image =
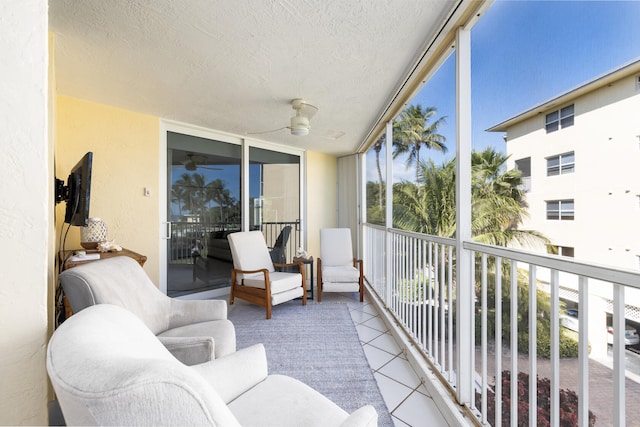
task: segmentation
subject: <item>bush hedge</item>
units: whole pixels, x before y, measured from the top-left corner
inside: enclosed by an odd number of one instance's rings
[[[537,427],[544,427],[550,426],[550,410],[551,406],[550,379],[537,377]],[[560,426],[578,426],[578,396],[573,390],[561,389],[559,394],[560,402]],[[529,426],[529,373],[518,372],[518,403],[517,426]],[[510,371],[502,371],[502,404],[501,413],[503,426],[511,426],[510,394],[511,375]],[[487,417],[490,424],[495,426],[495,393],[489,389],[487,396]],[[593,427],[596,422],[596,417],[590,410],[588,426]],[[476,400],[478,407],[481,398],[480,394],[476,392]]]
[[[544,322],[539,320],[537,323],[537,356],[543,358],[550,358],[550,352],[551,348],[550,341],[550,332],[549,325]],[[574,339],[566,334],[562,326],[560,329],[560,358],[571,358],[578,357],[578,342]],[[527,331],[519,331],[518,336],[518,344],[519,352],[523,353],[527,353],[528,349],[528,343],[529,335]]]

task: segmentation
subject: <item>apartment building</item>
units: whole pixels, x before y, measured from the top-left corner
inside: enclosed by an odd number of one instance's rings
[[[632,270],[640,270],[640,60],[635,60],[608,72],[488,129],[493,132],[504,132],[509,161],[507,167],[522,170],[530,216],[524,220],[522,228],[540,231],[551,240],[551,248],[538,248],[590,263]],[[640,322],[640,295],[628,290],[626,297],[626,318]],[[577,301],[577,278],[565,277],[560,284],[561,293],[568,300]],[[593,286],[589,292],[602,295],[610,311],[611,286]]]

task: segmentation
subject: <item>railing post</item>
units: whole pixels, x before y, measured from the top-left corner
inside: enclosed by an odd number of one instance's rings
[[[613,425],[618,426],[624,426],[626,422],[625,381],[625,347],[624,343],[626,323],[625,318],[625,290],[624,286],[617,284],[613,284],[613,312],[612,325],[614,330],[613,347]]]
[[[456,40],[456,146],[456,252],[457,266],[456,289],[457,308],[456,312],[457,362],[457,398],[460,404],[470,405],[472,401],[474,371],[473,360],[470,356],[474,351],[474,334],[471,327],[474,313],[474,290],[471,251],[463,249],[463,242],[471,240],[471,70],[471,41],[470,30],[461,27],[457,29]]]
[[[385,281],[387,292],[387,304],[391,303],[392,299],[392,283],[394,283],[392,268],[392,257],[394,253],[391,249],[391,239],[389,231],[393,226],[392,215],[393,209],[393,195],[392,191],[393,171],[393,154],[392,149],[393,133],[392,122],[388,122],[386,126],[385,162],[386,170],[385,197],[385,230],[384,234],[385,242]]]

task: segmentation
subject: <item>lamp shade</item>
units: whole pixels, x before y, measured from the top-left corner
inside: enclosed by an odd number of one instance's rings
[[[88,218],[86,226],[81,227],[81,246],[86,249],[96,249],[99,243],[107,241],[107,227],[105,222],[99,218],[93,217]]]

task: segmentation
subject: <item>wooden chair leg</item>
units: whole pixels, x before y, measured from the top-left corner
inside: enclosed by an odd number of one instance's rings
[[[306,275],[304,264],[300,263],[299,266],[299,270],[301,274],[302,278],[302,282],[301,286],[303,290],[302,303],[303,306],[306,306],[307,302]]]
[[[232,270],[231,281],[230,293],[230,297],[229,304],[233,306],[235,294],[236,276],[236,272]]]
[[[322,263],[321,259],[318,259],[317,266],[317,286],[318,298],[318,302],[322,302]]]

